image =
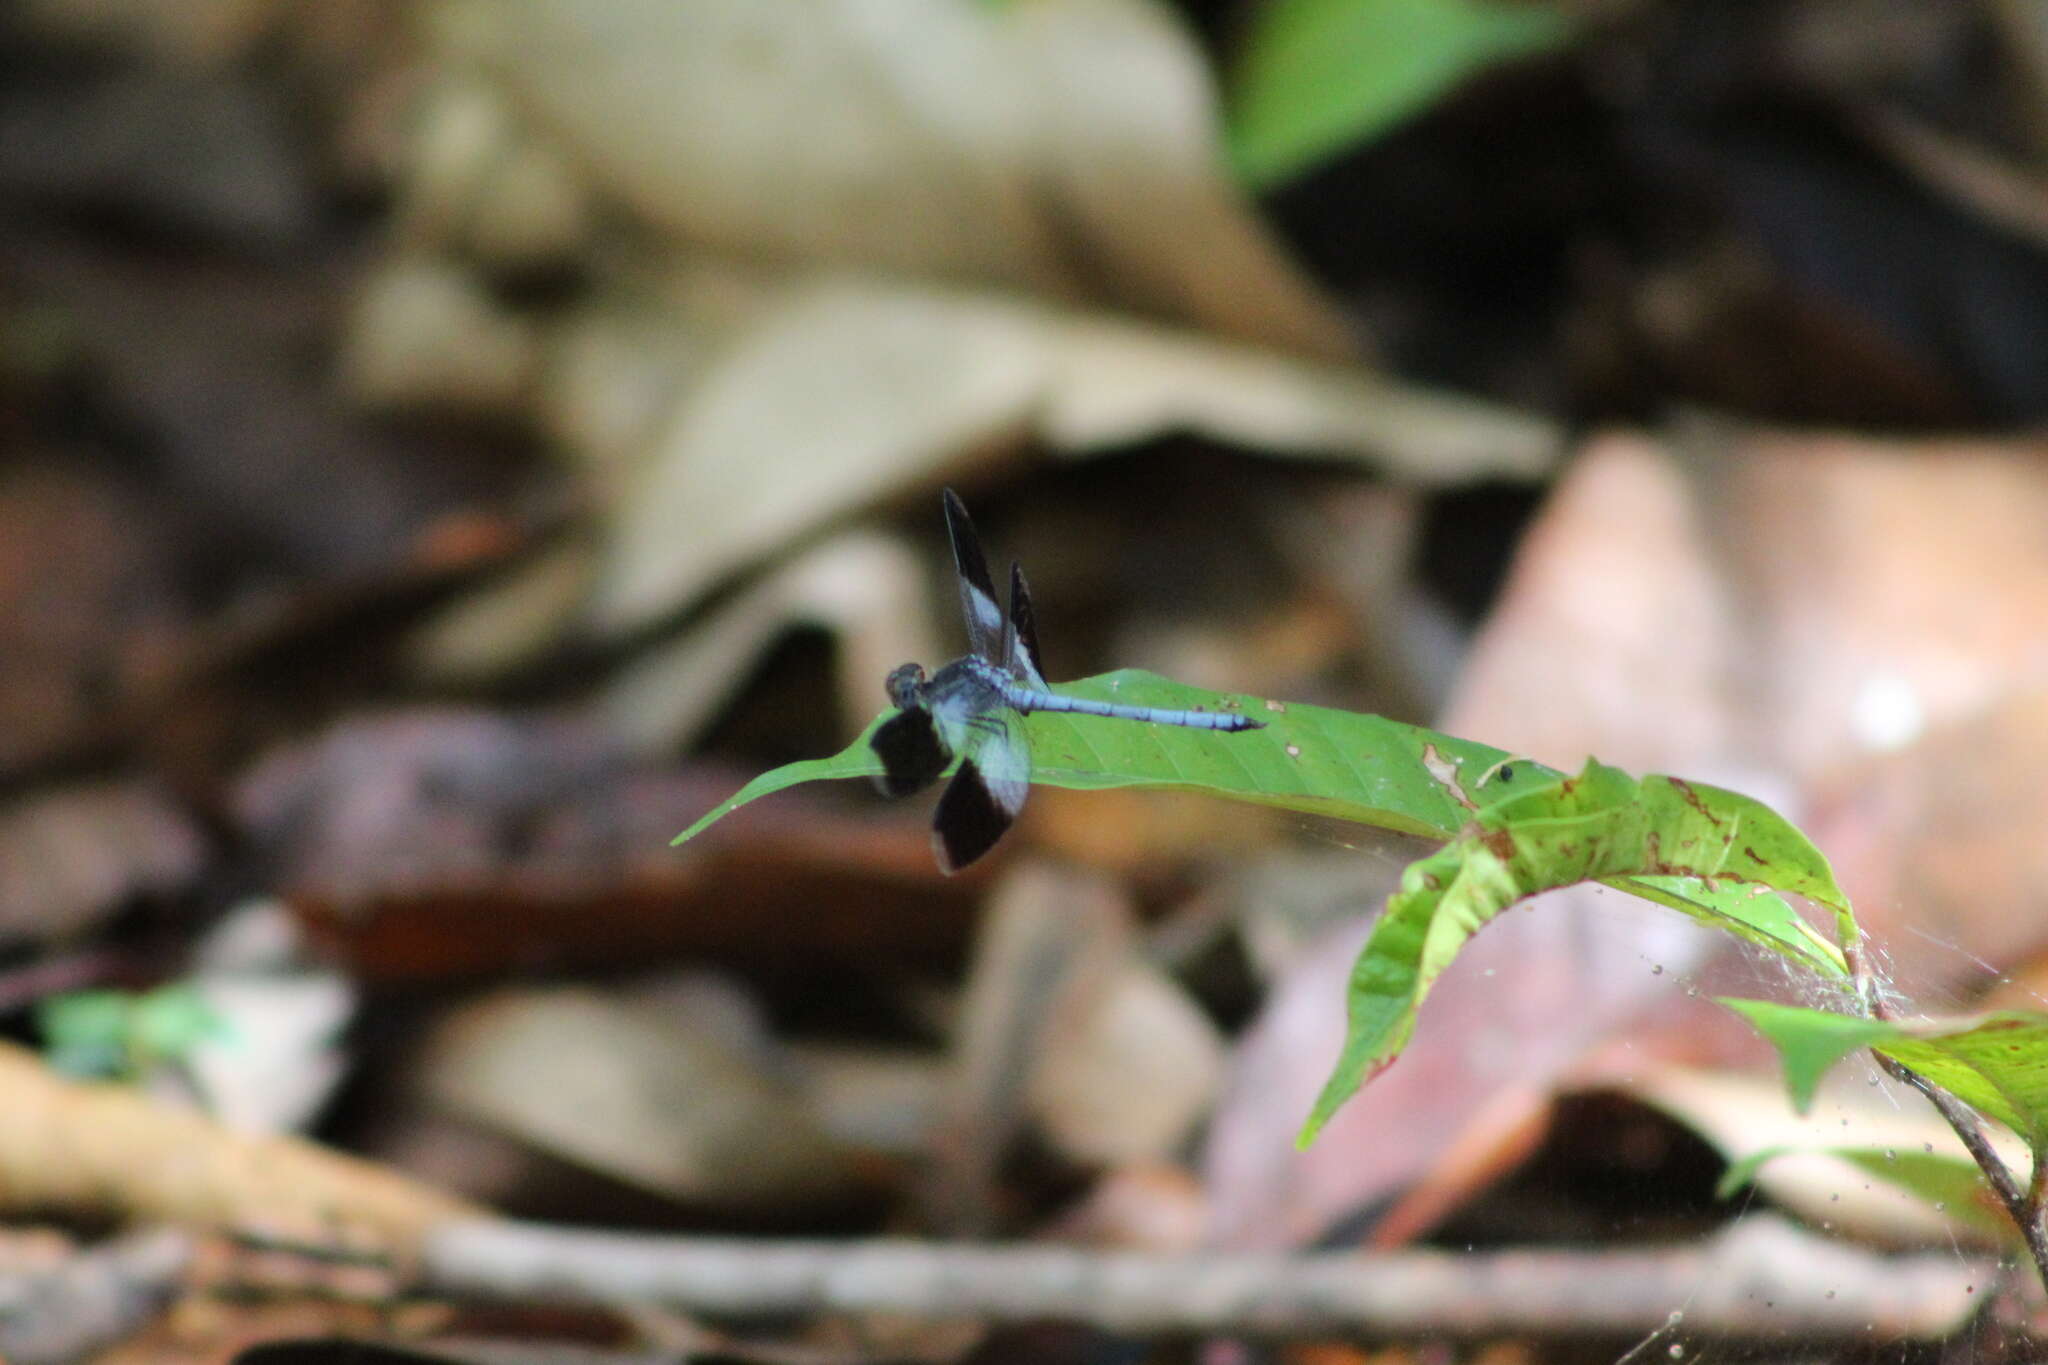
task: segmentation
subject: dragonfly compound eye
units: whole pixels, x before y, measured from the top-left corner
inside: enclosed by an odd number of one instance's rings
[[[886,680],[885,687],[891,702],[900,709],[908,709],[916,702],[918,695],[926,680],[924,671],[920,665],[913,663],[906,663],[892,670]]]

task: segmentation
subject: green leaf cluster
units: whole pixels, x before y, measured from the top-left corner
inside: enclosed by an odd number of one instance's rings
[[[1850,1053],[1866,1045],[1902,1064],[2020,1136],[2038,1159],[2048,1146],[2048,1015],[2030,1011],[2006,1011],[1959,1019],[1888,1021],[1753,1000],[1725,999],[1720,1002],[1744,1016],[1780,1053],[1794,1105],[1804,1113],[1823,1074]]]
[[[1229,109],[1229,146],[1240,177],[1255,188],[1267,188],[1346,147],[1367,142],[1419,113],[1460,82],[1491,65],[1555,49],[1571,39],[1572,28],[1561,12],[1542,2],[1502,3],[1498,0],[1272,0],[1261,11],[1236,69]]]
[[[42,1000],[36,1009],[36,1025],[45,1042],[47,1060],[55,1069],[83,1078],[139,1079],[160,1063],[181,1061],[201,1043],[226,1035],[227,1025],[193,985],[174,983],[143,993],[106,989],[69,992]]]
[[[1873,1047],[2025,1138],[2039,1160],[2048,1142],[2048,1015],[2012,1012],[1947,1023],[1899,1023],[1871,1017],[1869,982],[1858,979],[1859,933],[1852,910],[1821,853],[1794,826],[1759,801],[1730,791],[1659,774],[1638,778],[1593,760],[1571,775],[1472,741],[1370,715],[1198,690],[1140,671],[1119,671],[1061,687],[1068,695],[1170,708],[1238,709],[1265,721],[1264,729],[1228,735],[1084,716],[1039,713],[1023,718],[1037,784],[1087,790],[1126,787],[1185,790],[1356,822],[1437,841],[1439,848],[1409,866],[1356,961],[1347,993],[1348,1028],[1340,1058],[1302,1133],[1304,1143],[1407,1044],[1428,991],[1473,934],[1508,908],[1545,890],[1597,882],[1670,908],[1781,957],[1840,998],[1839,1012],[1727,1000],[1779,1049],[1794,1102],[1804,1108],[1827,1069],[1858,1048]],[[867,742],[874,725],[840,754],[766,772],[676,837],[679,844],[739,806],[802,781],[873,776],[880,767]],[[1917,1168],[1905,1179],[1891,1162],[1888,1178],[1954,1200],[1954,1171]],[[1818,931],[1787,902],[1798,896],[1826,913],[1833,936]]]

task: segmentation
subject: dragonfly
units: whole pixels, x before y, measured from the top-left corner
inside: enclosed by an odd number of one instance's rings
[[[929,677],[917,663],[902,664],[887,675],[886,691],[899,712],[877,728],[869,743],[883,766],[875,782],[888,796],[907,796],[934,783],[957,756],[959,765],[940,797],[934,819],[933,846],[942,871],[952,874],[986,854],[1017,819],[1028,794],[1033,763],[1020,716],[1030,712],[1063,712],[1221,732],[1240,732],[1264,727],[1241,713],[1167,709],[1068,697],[1053,692],[1042,674],[1033,608],[1020,565],[1012,561],[1008,615],[1002,612],[979,540],[963,503],[949,487],[942,499],[970,650]]]

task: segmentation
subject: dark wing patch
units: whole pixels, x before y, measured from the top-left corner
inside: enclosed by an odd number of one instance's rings
[[[985,558],[969,515],[956,493],[948,487],[943,494],[943,503],[957,574],[958,584],[971,652],[990,661],[1000,661],[1004,629],[1004,622]]]
[[[945,768],[948,757],[929,712],[921,709],[903,711],[878,726],[869,742],[885,768],[875,779],[877,786],[888,796],[904,796],[922,789],[937,779]]]
[[[1004,661],[1008,670],[1033,686],[1046,688],[1035,625],[1035,617],[1028,589],[1019,563],[1012,561],[1009,628],[1005,636],[1008,653]]]
[[[934,819],[934,848],[941,870],[950,875],[986,854],[1012,825],[1022,805],[1022,797],[1029,787],[1001,792],[993,791],[971,758],[963,761],[942,795]],[[1015,804],[1006,808],[1005,802],[1014,794]]]

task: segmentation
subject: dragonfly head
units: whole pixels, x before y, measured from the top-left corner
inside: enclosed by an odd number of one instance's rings
[[[922,667],[915,663],[906,663],[895,668],[888,675],[885,685],[890,701],[899,709],[906,710],[920,704],[927,677]]]

